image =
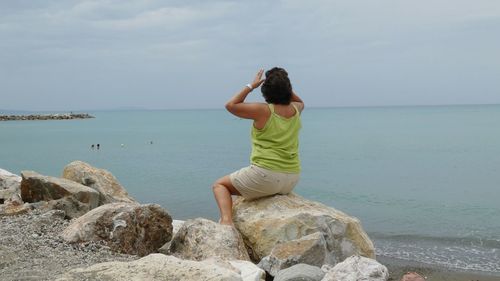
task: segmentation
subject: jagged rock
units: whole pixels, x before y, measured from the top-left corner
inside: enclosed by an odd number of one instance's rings
[[[281,270],[301,263],[319,267],[325,264],[330,264],[334,263],[335,259],[327,248],[326,242],[322,233],[317,232],[309,235],[304,236],[299,239],[284,242],[276,245],[272,250],[269,256],[264,257],[260,262],[258,266],[268,272],[270,275],[275,276]]]
[[[64,240],[71,243],[91,241],[105,241],[112,250],[123,253],[144,256],[157,251],[163,245],[172,238],[172,220],[169,214],[157,204],[143,204],[123,203],[112,203],[101,206],[91,211],[75,220],[63,231],[62,236]]]
[[[65,211],[68,217],[73,218],[80,216],[92,209],[98,206],[99,198],[99,193],[91,188],[66,179],[57,178],[48,176],[44,176],[32,171],[22,171],[21,195],[23,202],[33,203],[43,201],[49,202],[49,206],[54,209],[59,209]]]
[[[173,229],[172,233],[174,233],[171,235],[175,236],[175,235],[185,222],[186,221],[180,220],[173,220],[172,223]]]
[[[175,235],[185,222],[186,221],[180,220],[172,220],[172,224],[173,228],[172,233],[172,237],[176,236]],[[158,248],[158,253],[160,253],[168,255],[170,254],[169,248],[170,248],[171,241],[170,241],[166,243],[159,249]]]
[[[240,235],[236,229],[230,226],[222,225],[212,221],[201,218],[191,220],[187,220],[182,226],[173,238],[170,244],[169,253],[180,258],[194,260],[203,260],[212,257],[218,257],[231,260],[250,260],[244,243]]]
[[[388,281],[389,275],[387,268],[383,265],[372,259],[364,257],[357,256],[353,256],[346,259],[342,262],[336,265],[326,273],[322,281],[356,281],[360,280],[379,281]]]
[[[92,188],[99,192],[100,196],[99,201],[99,205],[117,202],[125,202],[134,203],[137,201],[128,195],[127,191],[123,188],[115,177],[107,170],[96,168],[82,161],[73,161],[64,168],[62,177],[76,182]]]
[[[299,239],[304,236],[317,232],[322,233],[328,250],[335,263],[339,262],[354,254],[370,257],[374,257],[374,249],[373,244],[361,226],[359,220],[335,209],[316,202],[310,201],[292,193],[288,195],[277,195],[249,201],[241,198],[236,198],[233,209],[233,222],[242,235],[247,246],[251,248],[254,260],[260,261],[263,257],[268,256],[276,245],[288,241]]]
[[[293,266],[292,266],[283,270],[279,271],[277,275],[275,276],[274,281],[320,281],[324,277],[325,273],[319,267],[313,266],[306,264],[298,264]]]
[[[141,280],[157,280],[188,281],[210,281],[214,280],[223,281],[243,281],[240,275],[233,271],[210,263],[186,260],[182,260],[175,257],[161,254],[151,254],[138,260],[130,262],[110,262],[98,264],[85,268],[74,269],[56,279],[58,281],[73,281],[96,280],[116,281]]]

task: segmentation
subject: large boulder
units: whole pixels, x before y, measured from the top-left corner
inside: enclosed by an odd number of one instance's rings
[[[161,254],[152,254],[138,260],[130,262],[109,262],[96,264],[86,268],[82,268],[74,269],[56,279],[58,281],[73,281],[96,280],[116,281],[143,280],[149,280],[210,281],[214,280],[223,281],[243,281],[242,277],[234,271],[211,263],[178,259],[178,258]]]
[[[72,243],[91,241],[105,241],[112,250],[123,253],[144,256],[157,251],[163,245],[171,239],[172,235],[172,220],[170,215],[162,208],[156,204],[148,204],[142,205],[130,203],[110,203],[99,207],[91,211],[75,220],[63,231],[62,236],[65,241]]]
[[[99,202],[99,193],[93,189],[70,180],[41,175],[32,171],[22,171],[21,192],[21,197],[24,202],[31,203],[46,201],[55,209],[65,210],[67,217],[74,218],[82,215],[98,206]]]
[[[381,281],[387,281],[389,277],[389,273],[387,268],[383,265],[372,259],[364,257],[357,256],[353,256],[346,259],[342,262],[336,265],[326,273],[322,281],[356,281],[360,280]]]
[[[202,218],[187,220],[178,231],[170,243],[169,253],[180,258],[200,261],[212,257],[218,257],[230,260],[250,260],[249,256],[242,238],[236,229],[230,226],[224,225]]]
[[[98,191],[100,195],[99,205],[116,202],[127,202],[132,203],[137,201],[128,195],[127,191],[123,188],[115,177],[107,170],[96,168],[82,161],[73,161],[64,168],[62,177],[76,182],[92,188]]]
[[[259,263],[258,266],[263,269],[271,275],[274,276],[281,270],[297,264],[305,264],[320,267],[325,264],[330,264],[334,263],[334,258],[328,249],[322,233],[317,232],[309,235],[304,236],[299,239],[284,242],[276,245],[272,250],[269,256],[264,257]]]
[[[246,244],[252,251],[254,260],[259,261],[264,257],[270,255],[273,249],[281,243],[294,240],[318,232],[322,234],[326,243],[326,247],[329,252],[328,258],[335,264],[342,261],[348,257],[355,254],[368,257],[374,257],[374,245],[362,228],[359,220],[333,208],[303,198],[293,193],[288,195],[278,195],[249,201],[241,198],[236,199],[233,208],[233,220],[236,227],[241,233]]]

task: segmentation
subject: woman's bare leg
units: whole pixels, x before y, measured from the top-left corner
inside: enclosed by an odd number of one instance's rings
[[[240,195],[240,193],[236,190],[232,184],[228,175],[226,175],[215,182],[213,186],[213,192],[220,211],[220,224],[229,225],[233,225],[232,216],[232,199],[231,195]]]

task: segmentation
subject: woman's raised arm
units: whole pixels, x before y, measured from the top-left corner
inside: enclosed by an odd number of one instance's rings
[[[254,89],[259,87],[264,81],[262,77],[264,71],[262,68],[256,75],[253,82],[242,89],[239,93],[234,96],[226,103],[225,108],[234,115],[242,118],[249,119],[256,119],[263,115],[266,111],[268,107],[260,103],[246,103],[244,102],[249,93]]]

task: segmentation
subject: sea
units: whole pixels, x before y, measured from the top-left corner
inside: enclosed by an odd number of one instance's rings
[[[295,190],[301,196],[333,207],[360,219],[363,227],[374,242],[377,255],[445,267],[453,270],[480,271],[500,276],[500,105],[453,106],[348,107],[330,108],[306,108],[302,115],[303,126],[300,139],[300,153],[302,168],[301,180]],[[212,195],[211,185],[217,179],[249,164],[251,121],[238,118],[221,109],[217,110],[157,110],[103,111],[89,112],[95,119],[50,121],[16,121],[0,122],[0,167],[17,174],[24,170],[32,170],[45,175],[60,176],[65,165],[75,160],[80,160],[113,173],[132,196],[142,203],[156,203],[166,208],[173,218],[182,220],[199,217],[218,219],[218,210]],[[90,147],[99,144],[100,149]]]

